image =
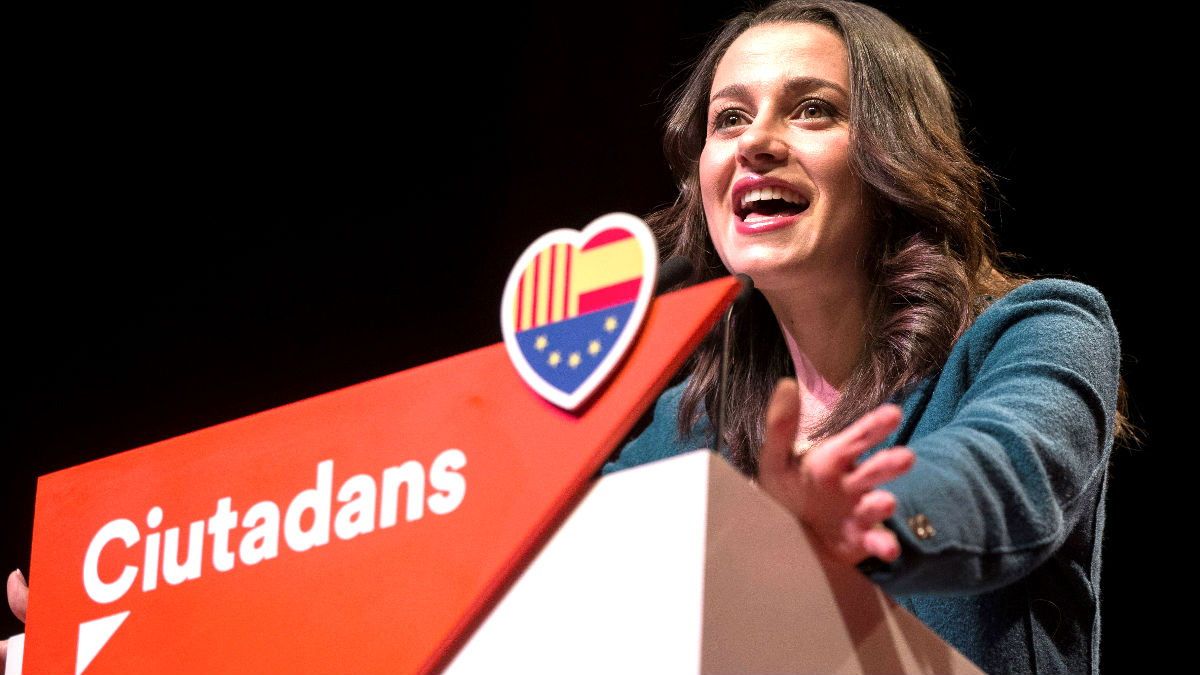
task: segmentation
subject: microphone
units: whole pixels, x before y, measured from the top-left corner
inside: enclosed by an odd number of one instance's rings
[[[735,310],[745,304],[754,291],[754,283],[748,275],[738,273],[736,277],[742,284],[742,288],[725,313],[722,323],[722,350],[719,363],[718,388],[716,403],[716,410],[713,417],[714,441],[713,453],[722,455],[721,446],[723,435],[724,412],[726,397],[726,387],[730,346],[730,325],[732,316]]]
[[[662,263],[659,267],[654,295],[659,295],[667,289],[683,281],[692,273],[694,266],[690,260],[683,256],[675,256]]]
[[[755,289],[754,281],[746,274],[737,274],[736,277],[742,284],[742,288],[732,304],[730,308],[743,306]]]

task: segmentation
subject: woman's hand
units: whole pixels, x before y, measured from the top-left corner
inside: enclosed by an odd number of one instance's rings
[[[896,536],[881,523],[895,512],[895,496],[876,487],[907,472],[916,458],[908,448],[896,447],[879,451],[861,463],[856,460],[862,453],[887,437],[899,425],[901,414],[898,406],[886,404],[865,415],[839,433],[826,439],[798,458],[794,451],[799,418],[799,393],[795,380],[785,379],[779,382],[768,406],[764,444],[760,451],[758,482],[764,490],[794,514],[826,550],[839,560],[855,565],[872,555],[889,563],[899,557],[900,549]]]
[[[19,570],[15,570],[9,576],[7,582],[7,595],[9,607],[20,621],[25,622],[28,597],[28,585],[23,575]],[[5,668],[8,649],[8,640],[2,640],[0,644],[0,672]]]

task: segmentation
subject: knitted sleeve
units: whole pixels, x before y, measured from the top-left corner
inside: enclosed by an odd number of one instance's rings
[[[901,430],[879,447],[902,444],[914,451],[917,460],[910,472],[880,487],[897,495],[897,514],[886,524],[899,535],[902,556],[890,566],[880,563],[862,568],[880,585],[893,594],[946,594],[977,593],[1004,586],[1027,574],[1063,546],[1074,529],[1092,527],[1102,506],[1103,485],[1112,443],[1119,375],[1120,350],[1117,333],[1105,300],[1097,290],[1076,282],[1046,280],[1028,283],[993,304],[957,342],[943,370],[926,384],[928,390],[901,403],[906,417]]]

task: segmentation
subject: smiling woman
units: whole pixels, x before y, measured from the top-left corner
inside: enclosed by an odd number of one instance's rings
[[[1158,53],[1122,15],[1038,6],[1035,20],[994,3],[878,3],[953,63],[964,128],[937,69],[908,33],[869,9],[845,4],[787,5],[727,24],[672,106],[665,148],[676,175],[665,172],[655,133],[663,83],[702,46],[695,39],[743,1],[610,2],[581,21],[558,2],[476,7],[456,19],[438,54],[398,36],[394,12],[265,12],[155,14],[155,29],[105,9],[27,23],[14,100],[28,152],[16,158],[16,225],[6,241],[10,359],[1,568],[27,571],[36,476],[496,342],[495,302],[513,260],[536,235],[615,210],[644,214],[680,195],[675,207],[654,215],[664,256],[683,253],[699,262],[697,280],[729,273],[708,231],[699,161],[723,142],[709,139],[716,70],[730,45],[745,33],[782,24],[821,28],[836,35],[847,60],[844,100],[803,71],[786,75],[804,95],[830,105],[798,108],[786,134],[831,135],[846,124],[850,171],[860,181],[871,249],[841,262],[847,279],[867,272],[871,293],[864,309],[838,299],[846,318],[863,314],[861,330],[804,337],[823,313],[796,315],[790,302],[820,289],[757,295],[737,318],[726,443],[731,460],[752,476],[769,456],[767,409],[777,380],[796,375],[806,472],[823,461],[836,433],[887,400],[904,405],[901,428],[881,444],[906,446],[917,458],[904,477],[877,486],[896,499],[896,512],[881,522],[899,540],[900,556],[887,566],[868,558],[873,576],[978,662],[996,670],[1095,670],[1100,517],[1096,486],[1106,464],[1109,425],[1112,331],[1102,304],[1028,300],[1043,281],[1006,293],[1017,277],[973,276],[994,251],[978,205],[987,180],[960,137],[1000,175],[1006,199],[991,218],[1005,247],[1027,256],[1019,270],[1069,273],[1102,289],[1113,306],[1142,416],[1173,388],[1149,381],[1161,338],[1161,277],[1163,237],[1137,236],[1135,229],[1178,220],[1143,211],[1161,203],[1165,163],[1140,159],[1135,149],[1162,146],[1132,132],[1158,129],[1144,55]],[[1112,476],[1104,566],[1105,668],[1168,658],[1178,644],[1162,622],[1144,620],[1177,591],[1144,543],[1167,540],[1164,513],[1178,513],[1159,477],[1179,474],[1171,453],[1123,453]],[[662,398],[656,425],[611,468],[630,465],[687,445],[711,447],[703,414],[715,402],[716,342],[700,348],[683,385]],[[785,166],[736,164],[727,191],[755,172],[770,190],[746,191],[732,212],[744,222],[807,215],[772,199],[813,208],[800,175],[820,177],[791,147]],[[1043,343],[1047,355],[997,362],[1026,323],[1049,308],[1063,316],[1022,334],[1021,346]],[[1044,391],[1008,378],[1019,371],[1040,382],[1049,374],[1092,403],[1038,401]],[[770,120],[739,99],[720,123],[730,133]],[[1077,347],[1103,346],[1068,368],[1059,349],[1076,343],[1062,328],[1093,320]],[[406,25],[443,25],[437,9],[405,8]],[[836,364],[850,346],[860,348],[843,383]],[[701,435],[675,439],[679,422],[697,424]],[[23,629],[7,610],[0,639]],[[933,416],[934,395],[958,416]],[[1008,382],[1000,398],[977,387]],[[20,597],[25,577],[14,572],[10,588]],[[1033,522],[1037,536],[1012,530]],[[758,81],[740,82],[753,99]]]
[[[967,152],[950,91],[934,62],[913,36],[877,9],[841,0],[786,0],[733,18],[717,34],[674,99],[664,145],[682,191],[673,205],[650,216],[665,256],[683,255],[694,261],[694,282],[736,272],[752,277],[757,293],[734,318],[722,441],[729,459],[792,513],[831,557],[859,567],[986,672],[1096,672],[1099,667],[1099,574],[1108,463],[1114,440],[1126,432],[1118,404],[1120,348],[1106,300],[1093,288],[1069,281],[1028,279],[1004,270],[981,203],[990,176]],[[609,472],[715,443],[705,411],[717,408],[719,343],[711,338],[696,351],[684,381],[661,396],[652,424],[604,469]]]
[[[862,206],[861,183],[850,168],[849,77],[845,46],[833,30],[814,24],[795,26],[776,24],[749,29],[729,47],[714,76],[706,143],[701,154],[699,175],[709,233],[725,268],[752,276],[759,291],[782,290],[837,275],[830,274],[865,245],[869,230]],[[856,284],[861,295],[865,275]],[[850,278],[838,278],[844,283],[856,283]]]

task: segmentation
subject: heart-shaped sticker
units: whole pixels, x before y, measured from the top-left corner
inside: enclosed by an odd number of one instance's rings
[[[582,230],[560,229],[543,234],[522,253],[507,279],[501,305],[501,324],[508,355],[524,381],[544,398],[562,408],[575,411],[604,382],[629,348],[643,321],[654,290],[657,268],[657,249],[652,234],[641,218],[625,213],[610,213],[594,220]]]

